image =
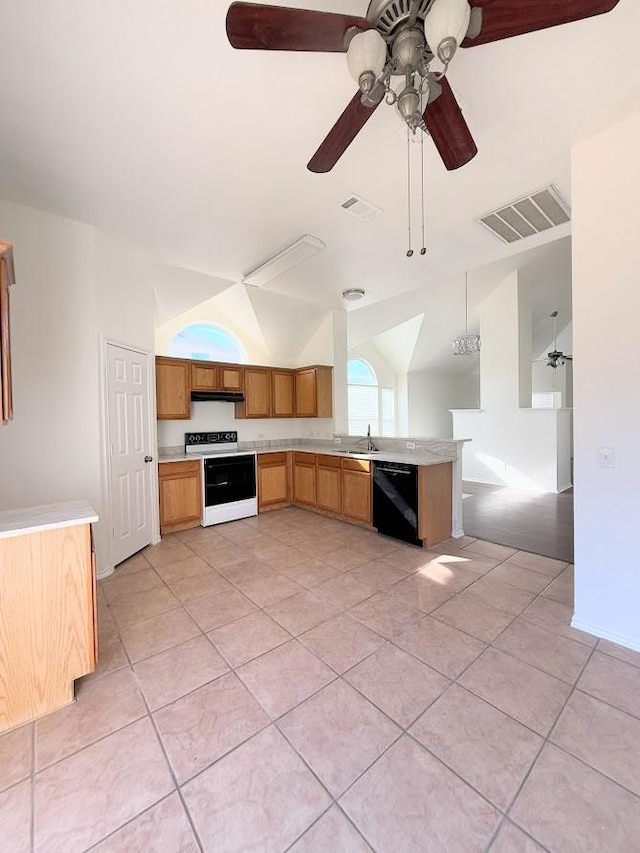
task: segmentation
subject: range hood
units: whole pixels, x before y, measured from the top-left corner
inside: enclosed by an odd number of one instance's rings
[[[204,401],[241,402],[245,399],[243,392],[219,391],[191,391],[191,400],[199,402]]]

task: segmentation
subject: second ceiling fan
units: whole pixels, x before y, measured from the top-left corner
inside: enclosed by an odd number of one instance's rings
[[[307,165],[311,172],[327,172],[333,167],[383,100],[396,105],[401,116],[413,132],[420,130],[430,134],[447,170],[456,169],[470,161],[478,151],[445,74],[458,47],[470,47],[602,14],[612,10],[620,0],[371,0],[365,17],[244,2],[232,2],[227,14],[227,34],[232,47],[250,49],[326,52],[346,52],[349,71],[360,87]],[[433,59],[439,60],[437,72],[430,67]],[[391,86],[393,78],[400,80],[400,86]]]

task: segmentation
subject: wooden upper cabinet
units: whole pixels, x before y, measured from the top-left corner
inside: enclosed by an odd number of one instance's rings
[[[332,418],[332,368],[325,366],[314,366],[296,370],[295,375],[295,417]]]
[[[8,243],[0,241],[0,424],[13,419],[12,379],[11,368],[9,287],[14,283],[14,275],[12,245]]]
[[[201,391],[216,391],[219,387],[219,369],[217,364],[191,362],[191,389]]]
[[[157,419],[191,419],[191,401],[190,397],[192,377],[191,372],[192,363],[186,360],[157,356],[156,361],[156,385]]]
[[[244,389],[244,368],[238,365],[226,364],[218,364],[219,372],[219,390],[227,391],[242,392]]]
[[[295,417],[294,394],[294,372],[289,370],[277,369],[272,369],[271,373],[272,395],[272,417],[291,418]]]
[[[271,418],[271,372],[270,368],[244,367],[244,389],[245,401],[236,404],[236,418]]]

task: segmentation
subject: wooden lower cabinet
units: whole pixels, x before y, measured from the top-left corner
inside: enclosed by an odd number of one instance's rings
[[[317,468],[317,507],[340,515],[342,506],[342,482],[341,461],[340,457],[318,455]]]
[[[289,486],[290,476],[287,452],[276,452],[272,453],[259,454],[257,463],[258,479],[258,510],[287,503],[290,499],[290,490]]]
[[[293,499],[294,503],[315,507],[317,504],[316,489],[317,485],[316,480],[316,454],[305,453],[301,452],[293,452]]]
[[[83,523],[46,530],[38,530],[0,539],[0,733],[71,703],[74,697],[74,680],[94,671],[96,663],[95,573],[90,524]]]
[[[372,502],[371,493],[372,489],[371,464],[367,460],[342,459],[342,515],[347,518],[368,524],[372,523]]]
[[[449,462],[431,466],[420,466],[418,470],[418,537],[423,540],[425,546],[429,547],[450,537],[452,529],[452,473],[453,463]]]
[[[160,530],[161,534],[182,530],[197,526],[201,523],[202,513],[201,461],[180,461],[178,462],[165,462],[159,464]]]

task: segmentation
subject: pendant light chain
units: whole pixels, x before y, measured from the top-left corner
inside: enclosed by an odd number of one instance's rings
[[[424,175],[424,140],[425,132],[421,131],[420,153],[421,157],[421,226],[422,244],[420,252],[421,256],[426,255],[425,230],[425,198]],[[420,100],[420,110],[421,114],[424,114],[423,103],[424,96],[421,91]]]
[[[410,129],[407,124],[407,194],[408,216],[408,249],[406,253],[407,257],[413,257],[411,226],[411,167],[410,144]]]

